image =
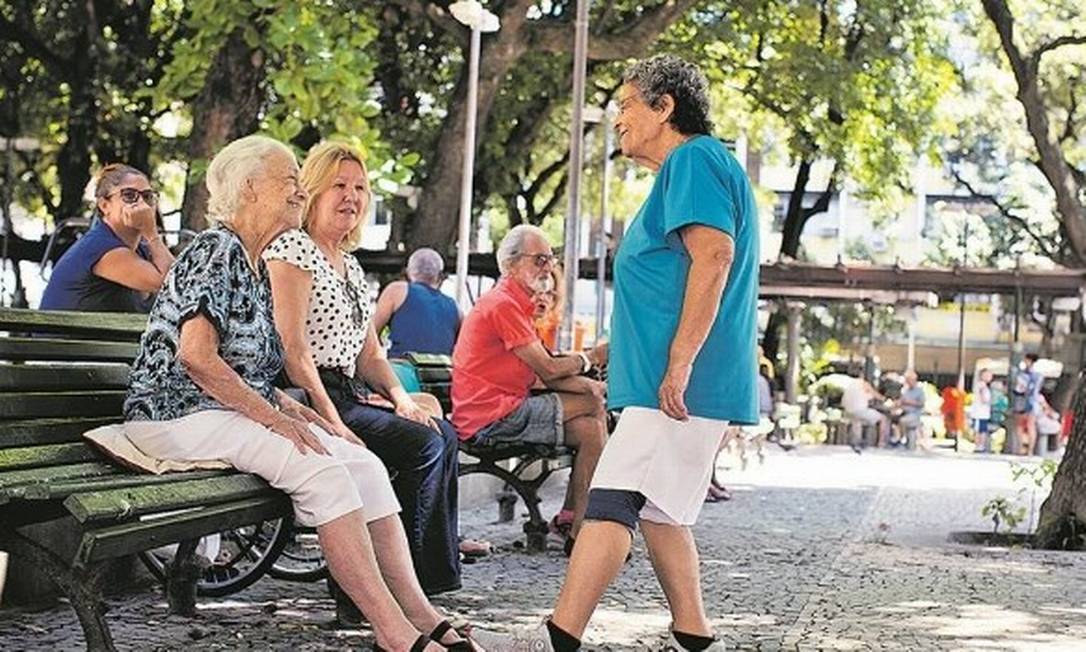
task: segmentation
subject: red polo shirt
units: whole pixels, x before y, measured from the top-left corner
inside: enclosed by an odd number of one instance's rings
[[[471,439],[480,429],[510,414],[527,398],[537,375],[512,350],[539,340],[533,324],[534,307],[530,294],[514,280],[502,279],[496,286],[482,296],[464,320],[453,354],[452,386],[453,422],[462,440]]]

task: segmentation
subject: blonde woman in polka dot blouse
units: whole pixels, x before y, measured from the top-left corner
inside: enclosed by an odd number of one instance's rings
[[[395,474],[393,487],[403,509],[397,529],[406,535],[419,584],[420,611],[440,625],[440,618],[423,596],[457,589],[461,586],[457,531],[457,436],[451,425],[439,418],[440,408],[432,397],[408,394],[398,381],[373,328],[368,289],[361,266],[350,252],[358,247],[371,193],[361,155],[348,145],[326,141],[311,150],[301,169],[300,182],[308,194],[302,229],[285,232],[264,251],[271,282],[276,326],[285,347],[285,368],[291,383],[306,390],[314,409],[333,425],[334,433],[349,439],[361,439]],[[449,631],[442,642],[455,640],[456,633]]]

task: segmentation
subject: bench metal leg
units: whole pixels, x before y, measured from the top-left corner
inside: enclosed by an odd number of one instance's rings
[[[464,476],[476,473],[483,473],[497,477],[506,483],[507,488],[511,488],[524,503],[529,513],[529,521],[523,525],[527,537],[527,546],[530,551],[545,551],[546,543],[547,525],[540,512],[538,490],[554,470],[545,466],[539,476],[530,480],[520,478],[516,472],[525,470],[535,459],[519,463],[513,472],[503,468],[490,461],[461,465],[459,475]],[[505,496],[499,495],[499,501]]]
[[[515,509],[518,496],[516,492],[512,490],[510,485],[506,484],[497,496],[498,508],[499,511],[498,516],[498,522],[509,522],[515,519]]]
[[[84,568],[73,568],[50,550],[13,530],[0,531],[0,548],[9,552],[13,557],[20,558],[45,571],[69,601],[79,620],[83,630],[87,649],[94,652],[111,652],[116,651],[105,615],[107,607],[102,598],[102,587],[109,567],[109,563],[100,563]]]
[[[169,613],[189,617],[196,615],[197,581],[205,570],[203,565],[198,561],[195,552],[201,539],[189,539],[181,542],[173,559],[165,568],[166,582],[166,590]]]

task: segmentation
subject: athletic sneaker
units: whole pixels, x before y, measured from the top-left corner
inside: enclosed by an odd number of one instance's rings
[[[674,636],[674,633],[669,631],[668,639],[667,643],[661,652],[687,652],[686,648],[680,645]],[[724,642],[716,638],[713,643],[703,650],[703,652],[726,652]]]
[[[483,630],[476,627],[472,628],[470,634],[472,640],[489,652],[554,652],[545,621],[532,630],[522,630],[510,633]]]

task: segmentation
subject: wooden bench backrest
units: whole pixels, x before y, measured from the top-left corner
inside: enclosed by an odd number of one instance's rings
[[[441,404],[447,416],[452,412],[451,396],[452,368],[452,361],[449,355],[408,353],[406,358],[414,365],[421,391],[434,395]]]
[[[90,428],[120,420],[130,364],[136,354],[146,318],[140,315],[34,311],[0,308],[0,470],[6,470],[96,460],[98,456],[81,442],[81,434]]]

